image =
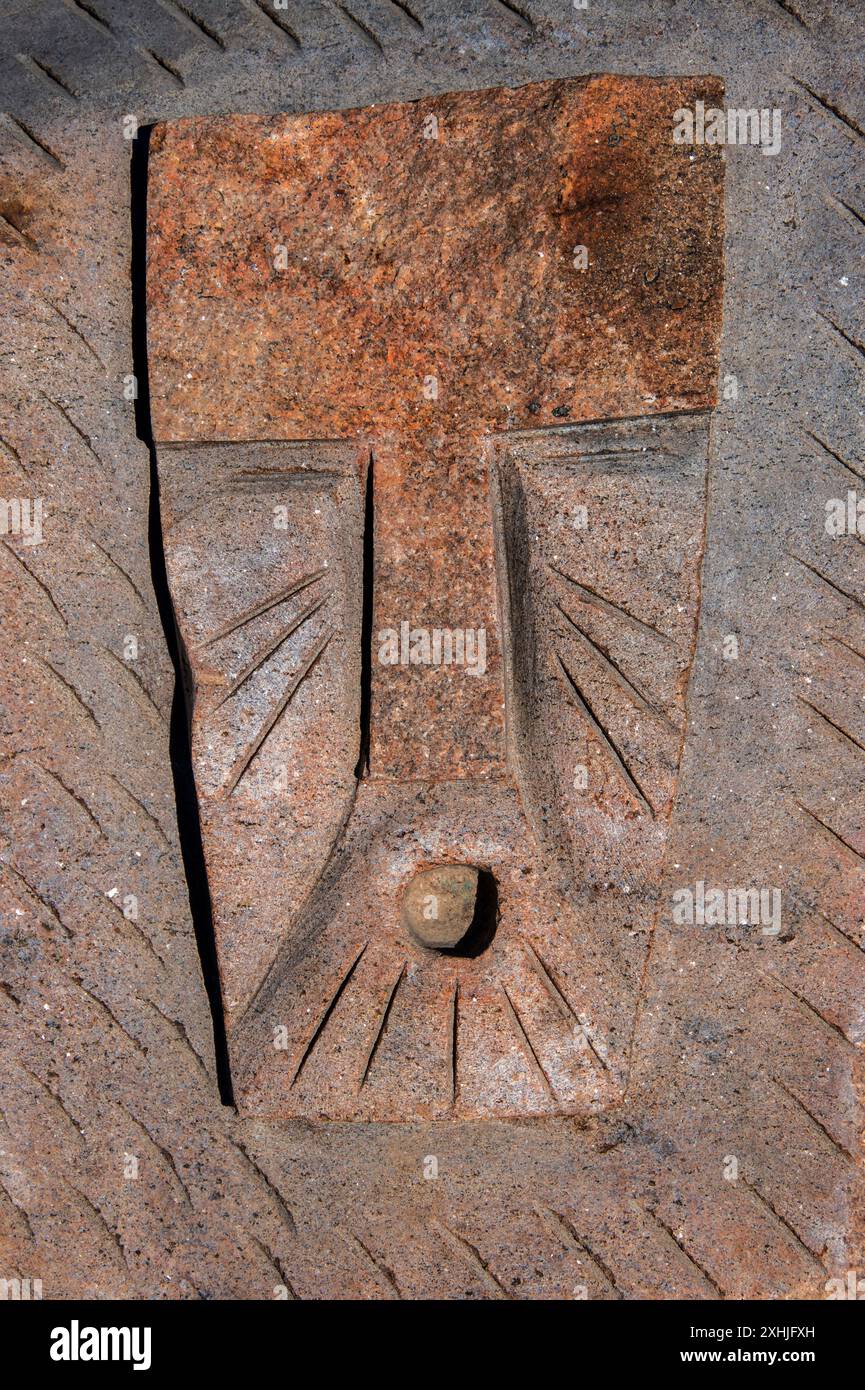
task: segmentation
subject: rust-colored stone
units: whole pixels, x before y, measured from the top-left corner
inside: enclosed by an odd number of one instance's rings
[[[416,103],[321,115],[183,121],[158,129],[153,140],[149,245],[149,333],[155,435],[161,442],[349,438],[376,441],[376,627],[437,626],[447,612],[453,626],[484,627],[490,635],[487,681],[467,680],[445,668],[423,685],[404,666],[375,671],[372,774],[390,777],[499,776],[505,761],[485,443],[492,432],[708,407],[714,404],[721,290],[721,150],[673,144],[672,113],[698,98],[721,99],[718,80],[601,77],[441,97]],[[574,266],[580,245],[588,248],[589,270]]]
[[[714,402],[721,287],[721,159],[672,143],[672,112],[719,87],[714,79],[653,80],[605,77],[449,96],[416,104],[303,117],[213,119],[163,127],[156,133],[150,193],[149,333],[170,579],[194,683],[194,748],[237,1095],[251,1111],[379,1117],[598,1110],[621,1092],[683,735],[684,698],[696,624],[704,517],[706,410]],[[478,952],[435,954],[403,905],[418,876],[442,861],[483,865],[497,886],[499,926]],[[374,581],[368,629],[360,613],[364,535]],[[368,715],[360,681],[363,657],[371,666]]]
[[[0,763],[0,1278],[41,1279],[46,1299],[826,1299],[862,1277],[862,547],[855,534],[832,538],[823,530],[827,500],[856,487],[856,125],[863,126],[854,7],[834,5],[817,42],[780,6],[741,7],[737,24],[718,23],[718,6],[692,0],[681,25],[659,26],[656,6],[593,7],[590,24],[563,23],[568,6],[524,5],[535,31],[498,4],[423,4],[410,7],[427,21],[424,34],[392,4],[344,6],[369,17],[384,53],[332,6],[294,6],[304,47],[296,62],[274,24],[255,7],[224,3],[191,6],[226,47],[150,0],[80,7],[5,5],[2,60],[8,114],[0,132],[0,464],[4,499],[44,497],[44,544],[3,536],[4,640]],[[705,414],[491,442],[514,598],[511,728],[528,787],[501,804],[496,773],[482,776],[467,812],[469,787],[412,778],[367,815],[383,753],[408,760],[424,740],[381,739],[352,811],[343,887],[364,881],[364,920],[376,933],[293,1087],[305,1114],[351,1114],[348,1095],[369,1063],[357,1115],[407,1116],[403,1125],[253,1115],[237,1064],[241,1111],[221,1104],[175,820],[186,778],[168,754],[171,623],[163,632],[149,574],[161,593],[158,535],[148,545],[148,458],[123,377],[145,370],[131,350],[128,150],[141,175],[145,132],[121,140],[121,111],[143,120],[255,109],[280,113],[554,73],[714,68],[735,78],[735,98],[783,106],[782,150],[769,161],[755,148],[728,150],[724,384],[730,388],[712,421],[711,482],[699,639],[684,709],[679,708],[689,616],[678,612],[677,565],[689,606],[701,567],[689,527],[699,480],[678,489],[688,425],[706,426]],[[341,691],[358,700],[361,646],[341,655],[345,678],[319,663],[292,703],[326,675],[298,835],[281,792],[252,816],[243,781],[220,826],[211,777],[235,762],[207,696],[215,702],[256,653],[285,629],[262,614],[258,644],[241,634],[203,654],[196,756],[225,979],[256,973],[276,942],[292,937],[297,888],[283,880],[315,874],[319,808],[329,828],[353,782],[358,709],[342,725]],[[560,925],[583,951],[562,998],[575,1002],[595,963],[615,959],[632,979],[645,959],[622,1103],[578,1117],[462,1118],[472,1113],[471,1033],[487,1004],[481,969],[535,927],[567,966]],[[406,1099],[393,1063],[412,962],[378,981],[380,1012],[399,979],[378,1047],[351,1034],[351,992],[371,962],[372,944],[393,932],[414,868],[454,860],[500,869],[496,934],[484,954],[460,957],[459,1105],[418,1120],[414,1102],[385,1109],[381,1068],[395,1078],[393,1102]],[[284,478],[271,466],[282,445],[254,447],[255,478],[233,465],[242,488],[232,509],[218,450],[196,446],[161,458],[165,523],[187,515],[195,550],[168,546],[178,611],[190,606],[206,635],[296,577],[265,542]],[[654,942],[645,960],[652,904],[643,858],[625,895],[630,835],[648,834],[647,819],[578,714],[547,644],[562,637],[564,662],[657,807],[660,843],[676,785]],[[344,537],[360,527],[363,490],[345,484],[371,452],[364,439],[305,456],[343,521],[342,562],[329,602],[342,623],[359,615],[346,600],[365,565]],[[670,904],[681,885],[779,885],[783,925],[677,925]],[[520,853],[501,871],[509,835],[519,850],[538,844],[521,829],[520,804],[531,805],[538,832],[559,847],[566,832],[578,924],[545,914],[545,876]],[[550,579],[555,601],[542,611],[544,564],[569,537],[578,569],[558,566],[657,627],[675,611],[674,647]],[[382,671],[377,728],[402,681],[407,726],[423,692],[428,736],[457,709],[462,683],[430,699],[431,668]],[[678,779],[669,771],[668,733],[644,709],[627,716],[626,688],[560,614],[556,603],[625,674],[646,701],[688,725]],[[502,977],[545,1063],[549,1036],[524,1011],[524,979]],[[439,533],[449,578],[463,549],[453,508]],[[556,526],[579,502],[607,528]],[[298,950],[299,979],[325,989],[324,969]],[[292,618],[321,596],[317,580],[285,606]],[[312,547],[322,536],[302,506],[291,514]],[[285,694],[286,653],[276,654],[270,697]],[[504,1055],[519,1035],[499,993]],[[602,775],[577,799],[573,762]],[[536,641],[519,643],[521,612],[541,618]],[[25,57],[33,53],[80,98],[75,102]],[[278,725],[248,776],[264,778]],[[350,963],[357,901],[342,910]],[[185,86],[143,53],[142,42],[178,69]],[[125,918],[119,894],[139,899],[138,921]],[[412,624],[447,622],[448,603]],[[483,486],[471,526],[489,518]],[[123,641],[136,634],[140,657],[127,661]]]
[[[672,143],[673,113],[698,99],[721,101],[721,83],[714,78],[651,79],[605,76],[441,96],[414,103],[299,116],[192,119],[161,126],[154,134],[150,199],[149,320],[154,430],[159,440],[375,437],[394,431],[423,437],[706,407],[715,400],[720,299],[721,149]],[[589,249],[589,274],[573,265],[579,244]],[[435,400],[423,394],[424,379],[432,373],[440,385]]]

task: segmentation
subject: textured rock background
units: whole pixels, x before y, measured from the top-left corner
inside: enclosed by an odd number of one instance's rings
[[[584,12],[556,0],[292,4],[275,19],[253,0],[92,0],[3,3],[0,222],[4,332],[0,369],[1,495],[45,498],[44,544],[3,537],[2,735],[0,1273],[42,1278],[45,1296],[273,1298],[276,1286],[300,1297],[569,1297],[583,1284],[591,1297],[822,1296],[828,1274],[863,1267],[860,1162],[863,1014],[862,914],[863,570],[859,540],[825,536],[824,502],[855,486],[863,469],[861,251],[865,210],[861,29],[853,3],[590,5]],[[726,179],[727,254],[722,372],[736,375],[739,399],[720,404],[712,428],[703,602],[672,851],[675,884],[780,885],[784,899],[781,935],[660,924],[649,957],[629,1091],[620,1108],[594,1121],[380,1125],[242,1122],[218,1099],[211,1031],[178,836],[169,746],[174,677],[152,577],[150,462],[122,383],[133,370],[129,113],[141,123],[209,112],[308,110],[607,70],[664,74],[713,72],[725,80],[728,104],[782,109],[782,152],[730,151]],[[740,659],[723,661],[723,638],[738,634]],[[739,1158],[739,1181],[724,1180],[728,1155]],[[166,616],[157,539],[153,569]],[[424,1177],[426,1156],[436,1156],[438,1178]]]

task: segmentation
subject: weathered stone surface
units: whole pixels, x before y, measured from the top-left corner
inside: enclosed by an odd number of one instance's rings
[[[673,144],[672,113],[701,94],[721,98],[716,79],[591,78],[325,116],[187,122],[157,131],[150,181],[149,334],[168,566],[194,690],[194,750],[238,1100],[273,1115],[526,1114],[601,1108],[622,1091],[678,768],[705,527],[706,407],[714,402],[721,284],[721,151]],[[497,883],[500,926],[476,953],[434,956],[400,903],[430,863],[469,859]],[[361,545],[364,529],[372,579],[366,575],[372,626],[360,634]],[[344,497],[332,514],[324,503],[342,448]],[[360,659],[370,661],[371,709],[361,717]],[[604,415],[646,417],[626,427],[578,423]]]
[[[320,115],[183,121],[154,133],[149,199],[148,324],[155,436],[160,440],[374,439],[376,629],[440,626],[486,628],[489,680],[467,680],[448,667],[421,683],[412,669],[374,665],[371,773],[388,777],[501,776],[504,763],[504,725],[485,443],[491,432],[712,406],[721,310],[722,159],[719,147],[673,145],[672,113],[699,97],[721,100],[716,78],[649,80],[609,76],[439,97],[415,103]],[[588,272],[573,264],[580,245],[589,250]]]
[[[674,144],[671,133],[677,108],[722,101],[722,83],[714,77],[656,79],[604,76],[440,96],[412,103],[314,115],[191,120],[157,128],[152,149],[149,257],[149,327],[155,436],[161,440],[371,437],[394,430],[421,436],[708,407],[714,402],[722,275],[718,246],[722,217],[720,146]],[[588,249],[590,274],[574,267],[575,247]],[[426,376],[436,375],[439,394],[432,400],[422,390]]]
[[[865,789],[860,743],[863,559],[857,536],[827,537],[824,503],[856,486],[841,461],[864,466],[857,413],[862,359],[832,324],[860,342],[856,265],[860,245],[861,13],[843,0],[825,0],[809,31],[780,5],[685,3],[670,24],[656,6],[591,7],[587,16],[556,0],[525,0],[533,28],[497,4],[413,1],[423,32],[393,6],[362,0],[380,48],[328,6],[295,6],[300,53],[260,9],[223,0],[192,5],[226,47],[151,0],[93,0],[109,30],[78,6],[0,2],[3,103],[63,164],[5,119],[0,130],[0,285],[4,330],[0,369],[0,494],[46,497],[46,544],[32,548],[4,536],[0,998],[0,1276],[41,1277],[45,1296],[273,1299],[277,1285],[300,1298],[615,1299],[826,1298],[828,1278],[862,1270],[862,808]],[[718,71],[733,102],[783,108],[782,152],[728,149],[724,372],[739,384],[713,415],[701,611],[668,859],[671,891],[688,883],[781,885],[783,930],[674,923],[663,891],[622,1104],[597,1118],[395,1123],[266,1122],[221,1106],[212,1075],[207,999],[200,979],[175,828],[167,736],[123,665],[123,636],[139,634],[138,672],[167,718],[172,675],[149,582],[147,464],[121,384],[133,367],[129,336],[129,182],[119,114],[132,111],[142,123],[238,110],[303,111],[602,70],[642,71]],[[139,922],[161,958],[104,894],[118,884],[140,896]],[[599,645],[610,637],[562,592],[560,603]],[[72,97],[22,58],[34,53],[76,93]],[[139,1180],[124,1177],[125,1154],[138,1157]],[[91,705],[102,729],[91,723],[69,686]],[[729,635],[739,638],[738,660],[723,657]],[[145,55],[167,58],[186,85]],[[573,636],[572,665],[586,648]]]

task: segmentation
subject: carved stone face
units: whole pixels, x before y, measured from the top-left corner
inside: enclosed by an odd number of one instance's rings
[[[721,96],[717,80],[602,77],[446,96],[419,103],[303,117],[200,119],[157,128],[150,174],[148,282],[150,367],[169,577],[192,685],[193,749],[236,1097],[246,1113],[384,1119],[596,1112],[622,1095],[685,731],[687,685],[698,620],[709,412],[714,403],[721,304],[722,162],[718,147],[673,144],[673,112]]]

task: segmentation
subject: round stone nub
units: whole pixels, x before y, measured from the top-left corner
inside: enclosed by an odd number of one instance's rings
[[[418,871],[405,889],[402,910],[403,921],[415,939],[424,946],[435,949],[453,948],[458,945],[468,931],[474,916],[478,890],[478,869],[468,865],[444,865]]]

